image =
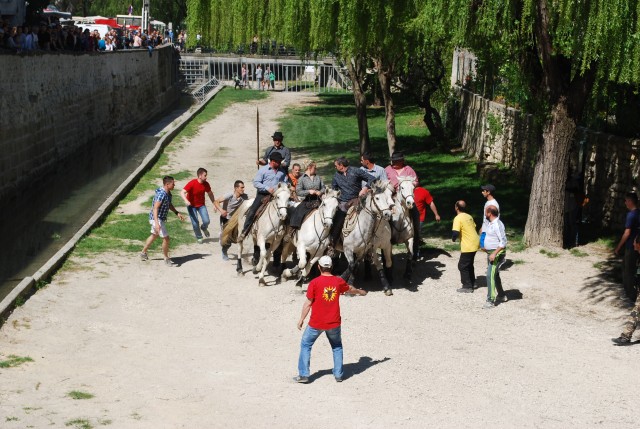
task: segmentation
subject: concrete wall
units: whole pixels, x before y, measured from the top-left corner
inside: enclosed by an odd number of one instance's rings
[[[478,159],[480,166],[487,164],[491,167],[497,165],[507,167],[526,183],[531,183],[537,150],[541,142],[540,132],[536,132],[532,115],[523,114],[517,110],[483,98],[478,95],[457,87],[459,98],[454,110],[453,123],[464,151]],[[589,199],[584,215],[593,225],[605,227],[620,228],[624,225],[626,210],[623,200],[624,193],[638,189],[640,172],[640,141],[578,128],[575,136],[570,162],[572,176],[577,177],[584,174],[584,192]]]
[[[62,54],[6,55],[0,56],[3,73],[0,86],[0,199],[15,195],[32,176],[44,174],[58,162],[99,137],[130,133],[177,101],[180,95],[178,84],[177,59],[171,46],[153,50],[151,58],[146,50],[136,50],[89,54]]]

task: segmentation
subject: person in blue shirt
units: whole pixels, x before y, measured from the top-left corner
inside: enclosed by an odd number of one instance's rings
[[[635,239],[638,233],[638,229],[640,226],[640,209],[638,209],[638,198],[636,192],[628,192],[625,196],[625,207],[629,210],[626,216],[625,229],[618,244],[615,249],[615,254],[619,255],[624,246],[623,283],[626,295],[634,302],[637,295],[637,291],[635,287],[635,278],[638,260],[638,253],[634,250],[633,245]]]
[[[244,240],[250,229],[254,221],[255,215],[262,202],[263,198],[272,194],[280,182],[287,183],[287,174],[280,166],[283,160],[282,156],[279,152],[275,152],[270,155],[270,160],[269,164],[264,166],[259,169],[253,181],[254,186],[257,190],[257,194],[251,206],[246,213],[246,220],[242,232],[238,238],[238,242]]]

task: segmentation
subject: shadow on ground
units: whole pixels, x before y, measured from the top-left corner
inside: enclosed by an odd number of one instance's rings
[[[583,285],[580,289],[581,293],[585,294],[585,300],[592,304],[599,304],[606,300],[610,300],[615,307],[623,309],[628,309],[632,308],[634,303],[626,296],[622,284],[622,260],[615,257],[609,257],[608,259],[594,264],[594,267],[598,269],[599,273],[586,279]]]
[[[368,356],[364,356],[360,357],[359,361],[354,363],[350,363],[343,365],[343,372],[344,370],[343,381],[357,375],[376,365],[390,360],[389,356],[382,359],[374,360]],[[312,382],[324,376],[330,375],[333,376],[333,372],[330,368],[326,370],[321,370],[313,374],[309,378],[309,382]]]

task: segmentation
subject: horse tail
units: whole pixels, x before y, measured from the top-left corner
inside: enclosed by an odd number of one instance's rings
[[[222,234],[221,243],[223,246],[227,246],[237,241],[238,231],[238,227],[242,213],[241,214],[242,210],[238,209],[234,213],[224,227]]]

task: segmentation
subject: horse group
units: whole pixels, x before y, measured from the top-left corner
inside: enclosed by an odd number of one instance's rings
[[[353,284],[355,271],[359,262],[363,260],[372,261],[376,268],[385,294],[392,295],[392,244],[399,243],[405,244],[409,253],[405,270],[405,278],[410,279],[412,274],[414,230],[410,212],[414,205],[413,188],[413,177],[400,177],[397,193],[389,181],[375,181],[368,192],[351,208],[344,225],[342,235],[344,240],[335,246],[335,250],[343,253],[349,265],[341,275],[349,284]],[[297,233],[288,241],[284,241],[287,213],[291,193],[288,185],[281,183],[274,191],[262,214],[256,218],[251,230],[254,245],[253,270],[258,276],[260,285],[267,285],[264,276],[273,251],[282,245],[281,256],[282,265],[294,251],[297,256],[297,265],[281,270],[281,278],[297,277],[296,285],[301,286],[320,257],[324,255],[330,242],[329,237],[334,217],[338,208],[340,191],[325,189],[319,206],[306,217]],[[226,244],[235,242],[247,211],[254,200],[246,200],[235,212],[223,230],[222,242]],[[244,242],[238,242],[239,248],[236,271],[240,275],[244,275],[242,263]],[[382,255],[382,261],[377,255],[379,249]]]

